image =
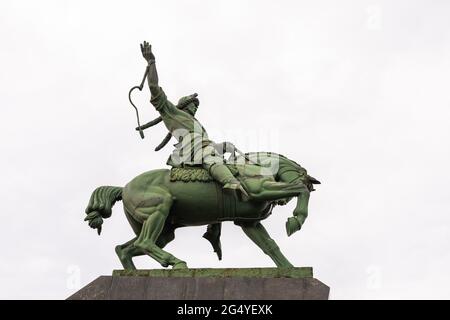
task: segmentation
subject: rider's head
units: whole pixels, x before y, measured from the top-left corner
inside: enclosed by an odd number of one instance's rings
[[[197,98],[198,94],[194,92],[194,94],[187,96],[181,98],[178,102],[177,107],[187,112],[193,116],[194,116],[198,108],[199,104],[199,99]]]

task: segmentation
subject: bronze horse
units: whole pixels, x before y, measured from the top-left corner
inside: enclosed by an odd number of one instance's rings
[[[294,161],[278,154],[266,152],[258,152],[236,157],[229,167],[247,190],[249,198],[242,198],[234,191],[226,191],[209,177],[206,170],[196,167],[152,170],[137,176],[124,187],[103,186],[96,189],[92,194],[86,211],[87,215],[85,219],[100,235],[103,219],[111,216],[112,208],[116,201],[122,200],[126,216],[136,236],[124,244],[116,246],[116,253],[125,269],[136,269],[131,258],[141,255],[149,255],[165,267],[170,265],[174,268],[187,268],[186,262],[163,250],[164,246],[175,238],[175,228],[190,226],[208,225],[207,231],[204,235],[211,243],[220,260],[221,258],[220,233],[222,221],[231,221],[241,227],[245,234],[273,260],[278,267],[292,267],[275,242],[269,235],[260,221],[268,217],[275,205],[282,205],[297,197],[297,204],[293,214],[286,223],[286,231],[289,236],[300,229],[308,214],[308,204],[310,192],[314,190],[313,185],[321,183],[309,175],[306,170]],[[275,171],[267,169],[275,162]],[[267,173],[261,173],[265,167]]]

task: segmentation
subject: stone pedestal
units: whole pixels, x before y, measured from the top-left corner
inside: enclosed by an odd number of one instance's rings
[[[195,269],[167,270],[163,269],[147,270],[115,270],[112,276],[101,276],[68,298],[68,299],[97,300],[122,299],[157,300],[305,300],[309,299],[324,300],[328,299],[329,293],[329,287],[313,277],[312,268],[305,267],[303,268],[247,268],[225,269]]]

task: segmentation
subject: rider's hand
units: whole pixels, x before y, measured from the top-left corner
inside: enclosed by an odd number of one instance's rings
[[[141,44],[140,45],[142,54],[145,60],[149,63],[155,60],[155,57],[153,53],[152,54],[151,45],[147,42],[145,41]]]
[[[236,148],[233,143],[227,142],[221,142],[223,143],[219,143],[215,144],[215,149],[220,151],[221,154],[228,153],[234,154]]]

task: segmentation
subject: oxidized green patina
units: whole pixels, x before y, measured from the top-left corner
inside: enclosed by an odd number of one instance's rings
[[[196,94],[181,98],[176,106],[168,101],[158,82],[153,54],[148,43],[141,45],[142,53],[148,64],[144,78],[147,77],[152,97],[151,101],[161,116],[146,125],[137,128],[143,137],[142,130],[162,121],[170,132],[156,149],[161,149],[173,135],[179,141],[168,162],[173,168],[148,171],[136,177],[123,187],[103,186],[96,189],[91,196],[86,212],[89,225],[100,233],[104,219],[111,216],[113,204],[122,199],[126,217],[137,237],[115,248],[124,269],[136,269],[131,258],[142,255],[149,255],[165,267],[187,268],[186,262],[163,250],[164,246],[175,238],[174,231],[179,227],[208,225],[204,238],[209,240],[220,260],[222,256],[220,240],[221,222],[230,221],[241,227],[245,234],[273,260],[279,268],[293,267],[259,221],[268,217],[276,205],[284,205],[294,197],[298,199],[293,214],[286,223],[286,231],[289,236],[300,229],[308,214],[308,202],[314,184],[320,183],[307,174],[306,170],[295,162],[279,154],[267,152],[241,153],[230,143],[217,144],[208,138],[206,131],[194,116],[199,102]],[[224,153],[232,153],[228,159],[224,160]],[[142,84],[133,88],[142,88]]]

